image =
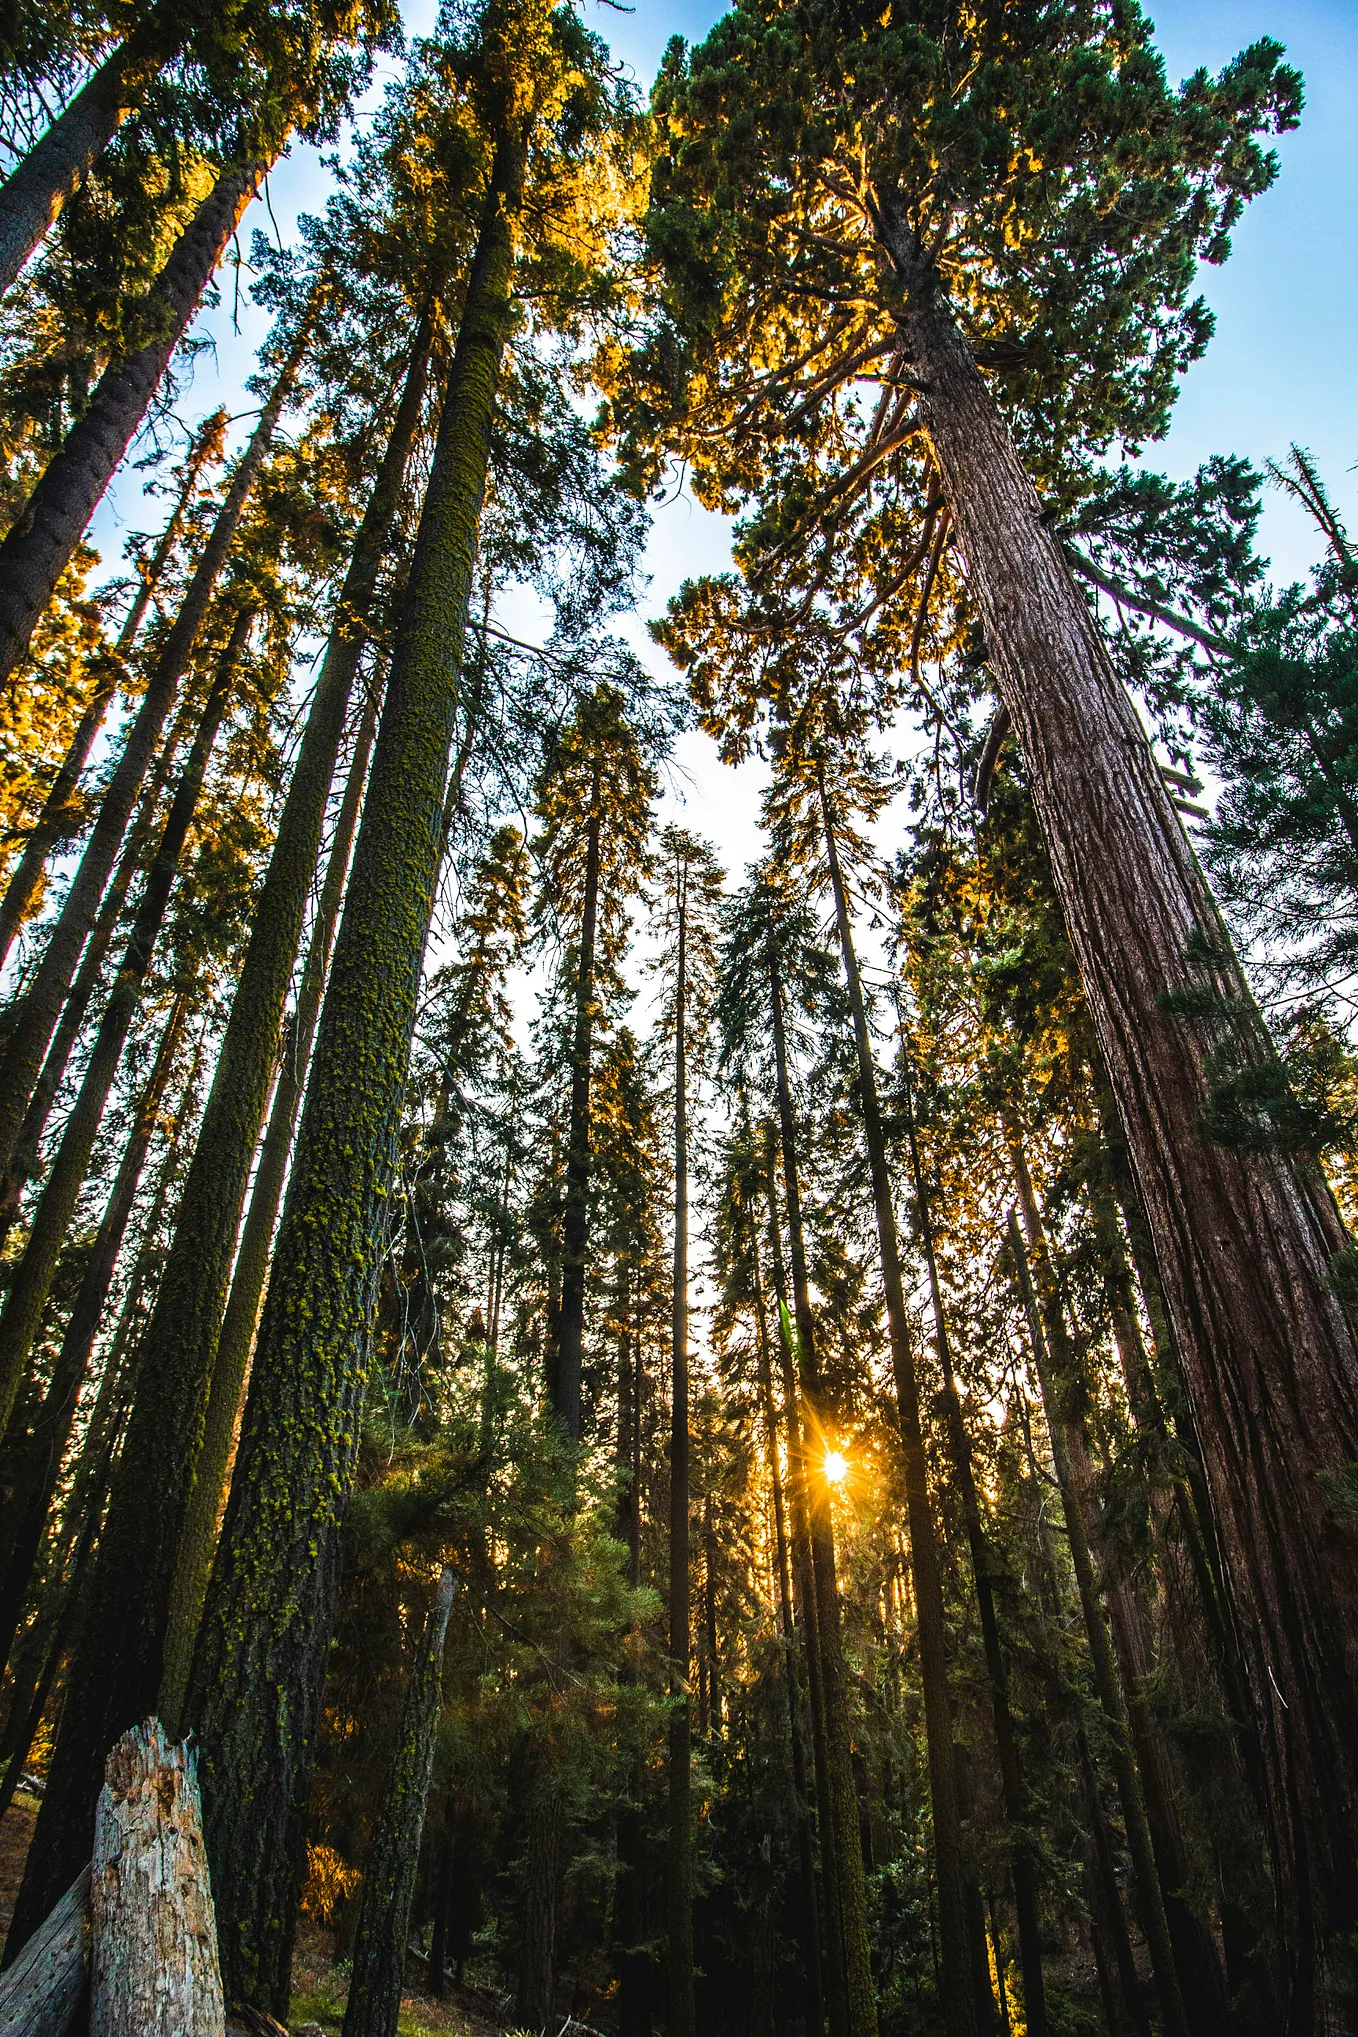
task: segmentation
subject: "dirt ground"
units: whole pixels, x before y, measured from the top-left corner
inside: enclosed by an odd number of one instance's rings
[[[37,1812],[37,1800],[19,1790],[0,1822],[0,1942],[8,1933]]]

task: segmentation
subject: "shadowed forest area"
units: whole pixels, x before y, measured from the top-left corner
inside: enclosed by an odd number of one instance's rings
[[[95,2031],[101,1874],[124,1734],[158,1719],[200,1813],[227,2029],[480,2037],[1352,2037],[1358,2030],[1358,809],[1358,559],[1322,464],[1297,445],[1261,472],[1226,446],[1186,482],[1155,468],[1178,390],[1213,333],[1200,289],[1304,112],[1303,82],[1276,40],[1173,84],[1134,0],[742,0],[641,91],[570,0],[446,0],[428,36],[405,35],[392,0],[8,0],[0,9],[0,952],[0,1915],[9,1970],[95,1857]],[[681,492],[731,523],[730,570],[687,579],[635,650],[651,516]],[[745,868],[685,822],[675,747],[701,734],[718,802],[749,801],[762,848]],[[245,417],[194,398],[200,307],[237,299],[268,317],[258,354],[223,320]],[[236,232],[275,163],[308,142],[326,152],[323,200],[288,230]],[[1266,489],[1305,512],[1315,566],[1288,585],[1259,548]],[[90,527],[111,485],[126,523]]]

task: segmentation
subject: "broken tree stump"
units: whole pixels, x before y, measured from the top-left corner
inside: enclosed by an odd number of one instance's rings
[[[109,1757],[97,1810],[91,1885],[92,1931],[90,2037],[225,2037],[226,2026],[215,1926],[195,1765],[186,1745],[170,1743],[158,1718],[125,1733]]]
[[[0,2037],[65,2037],[73,2025],[84,1990],[90,1933],[90,1870],[88,1866],[20,1951],[13,1965],[0,1976]]]

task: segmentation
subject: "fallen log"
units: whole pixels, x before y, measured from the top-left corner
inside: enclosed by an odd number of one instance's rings
[[[90,1938],[90,1898],[91,1870],[87,1867],[22,1949],[15,1961],[0,1977],[0,2037],[64,2037],[73,2026],[84,1990]]]
[[[227,2037],[215,1925],[194,1760],[186,1745],[170,1743],[158,1719],[149,1719],[123,1736],[110,1755],[97,1811],[91,1893],[92,1927],[90,2037]]]

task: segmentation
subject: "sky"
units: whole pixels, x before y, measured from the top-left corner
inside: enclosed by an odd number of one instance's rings
[[[1296,442],[1310,449],[1337,503],[1358,531],[1358,379],[1354,372],[1358,301],[1358,12],[1352,0],[1176,0],[1149,10],[1172,83],[1203,65],[1216,71],[1243,47],[1266,35],[1281,42],[1305,79],[1306,107],[1298,130],[1277,140],[1280,174],[1272,190],[1247,208],[1225,266],[1202,271],[1199,287],[1216,315],[1216,332],[1204,358],[1189,370],[1167,440],[1146,450],[1146,462],[1181,480],[1213,453],[1238,453],[1260,466]],[[733,874],[758,853],[758,765],[731,772],[717,762],[712,742],[695,732],[681,738],[669,778],[665,814],[712,838]],[[657,669],[665,662],[644,628],[686,577],[725,568],[729,558],[726,525],[682,496],[657,511],[646,558],[649,583],[638,612],[622,625],[632,646]],[[721,9],[698,0],[660,7],[640,0],[632,13],[583,0],[586,16],[645,90],[672,34],[699,40]],[[201,364],[179,407],[188,424],[223,399],[241,413],[249,407],[240,386],[266,321],[247,305],[238,336],[231,327],[234,293],[228,280],[220,306],[199,322],[217,341],[216,365]],[[314,149],[298,148],[275,171],[268,188],[273,221],[259,203],[247,218],[240,245],[256,224],[287,237],[298,212],[322,206],[329,180]],[[1314,532],[1299,508],[1270,490],[1263,521],[1263,546],[1280,581],[1299,577],[1317,556]],[[112,565],[125,528],[154,528],[162,512],[141,504],[135,478],[114,489],[95,525],[95,540]],[[434,0],[405,0],[407,32],[418,34],[433,25]],[[388,59],[367,98],[371,108],[396,66]]]

